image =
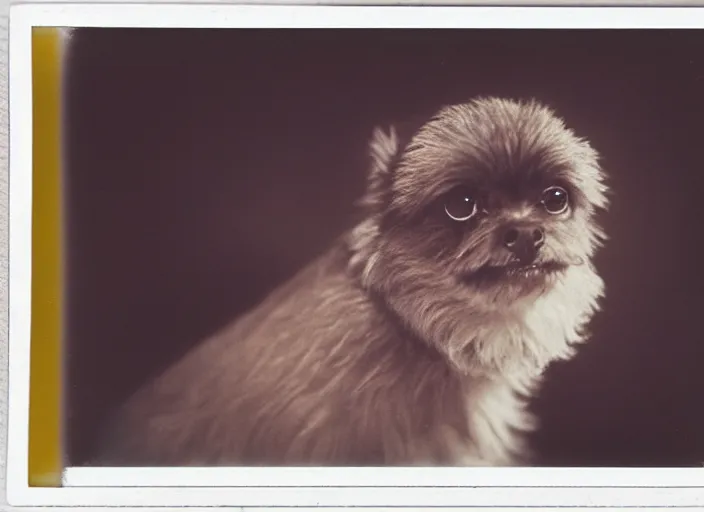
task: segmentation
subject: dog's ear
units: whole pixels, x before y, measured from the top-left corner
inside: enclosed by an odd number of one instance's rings
[[[388,204],[391,195],[394,170],[409,143],[420,128],[429,118],[427,111],[409,117],[385,129],[378,127],[374,129],[369,144],[369,153],[371,160],[369,169],[366,193],[361,201],[363,207],[370,209],[371,213],[381,213]]]
[[[372,161],[371,175],[379,172],[384,173],[388,172],[391,162],[396,155],[399,149],[399,141],[397,131],[394,126],[390,126],[387,131],[378,127],[373,130],[372,137],[369,144],[370,154]]]
[[[391,126],[385,130],[378,127],[374,129],[369,145],[369,152],[371,160],[369,169],[366,193],[362,199],[362,205],[378,213],[386,204],[391,187],[393,165],[401,149],[397,132],[395,127]]]

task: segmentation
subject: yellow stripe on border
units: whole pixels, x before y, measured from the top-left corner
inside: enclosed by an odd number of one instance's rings
[[[29,430],[28,481],[30,486],[52,487],[60,486],[63,461],[61,426],[62,370],[61,356],[62,314],[61,204],[61,157],[60,134],[61,102],[61,36],[59,28],[33,28],[32,38],[33,150],[32,258],[32,277]]]

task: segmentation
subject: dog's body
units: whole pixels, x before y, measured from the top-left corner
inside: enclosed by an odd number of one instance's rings
[[[373,164],[365,202],[367,218],[323,255],[249,313],[202,345],[132,398],[115,419],[96,464],[129,465],[503,465],[519,463],[527,453],[520,433],[535,426],[523,403],[549,362],[570,356],[603,291],[603,284],[589,261],[602,235],[591,218],[596,209],[606,207],[605,191],[595,153],[538,104],[487,99],[442,110],[404,145],[394,134],[377,133],[372,144]],[[454,198],[457,182],[473,182],[473,191]],[[452,221],[434,211],[438,197]]]

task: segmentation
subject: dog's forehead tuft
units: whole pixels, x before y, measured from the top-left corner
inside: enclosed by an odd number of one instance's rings
[[[539,159],[545,160],[545,164],[559,165],[566,164],[576,137],[551,110],[535,101],[523,102],[501,99],[489,98],[444,108],[418,131],[412,142],[411,148],[437,150],[444,147],[449,158],[466,159],[495,172],[509,171],[513,169],[520,170],[527,164]]]
[[[601,171],[597,162],[597,155],[585,141],[577,137],[551,109],[536,101],[519,101],[497,98],[480,98],[467,103],[445,107],[419,129],[407,146],[399,162],[393,186],[398,205],[405,203],[409,208],[414,203],[419,204],[441,193],[454,183],[465,180],[488,182],[498,179],[542,179],[558,176],[573,182],[591,196],[597,207],[604,203]]]

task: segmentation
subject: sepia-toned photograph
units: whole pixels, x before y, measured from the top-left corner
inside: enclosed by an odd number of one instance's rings
[[[79,28],[72,31],[65,56],[62,141],[64,226],[63,449],[67,467],[404,466],[699,467],[704,466],[704,345],[701,318],[704,302],[701,121],[704,114],[704,33],[690,30],[296,29]]]

